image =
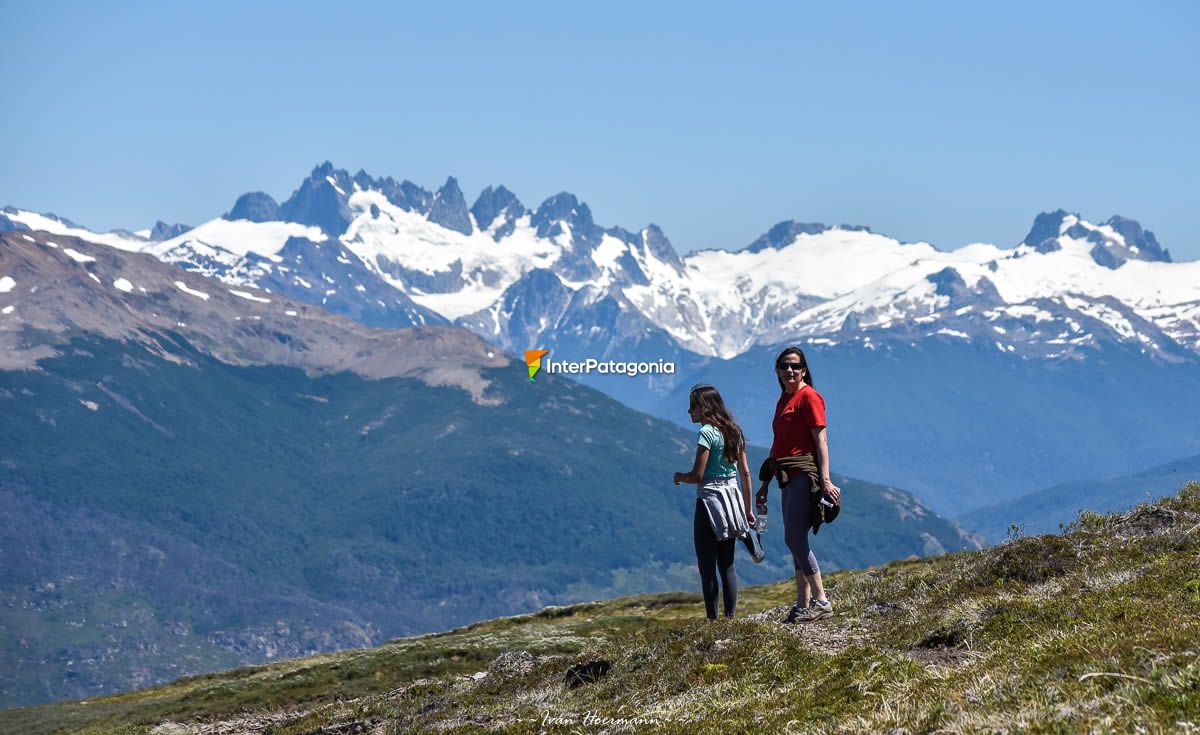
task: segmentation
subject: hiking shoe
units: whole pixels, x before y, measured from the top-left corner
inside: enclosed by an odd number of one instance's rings
[[[809,608],[804,608],[800,607],[799,603],[794,603],[782,622],[788,625],[808,620]]]
[[[823,602],[813,599],[807,609],[808,615],[807,620],[813,621],[828,617],[833,615],[833,608],[831,603],[827,600]]]

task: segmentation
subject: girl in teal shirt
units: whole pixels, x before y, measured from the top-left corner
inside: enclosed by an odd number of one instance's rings
[[[725,617],[733,617],[737,596],[737,579],[734,563],[735,540],[755,523],[750,492],[750,481],[743,433],[728,411],[718,391],[713,386],[696,386],[689,395],[689,416],[693,422],[701,424],[693,469],[689,472],[675,472],[674,483],[697,484],[697,500],[693,526],[695,547],[707,617],[714,620],[717,616],[718,575]],[[739,493],[738,474],[742,479]]]

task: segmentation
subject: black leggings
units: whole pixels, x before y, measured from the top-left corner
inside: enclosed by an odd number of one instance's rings
[[[711,524],[702,502],[698,500],[694,519],[694,541],[707,617],[714,620],[717,616],[718,572],[720,576],[723,595],[724,614],[727,618],[733,616],[737,598],[738,584],[734,563],[735,553],[735,539],[720,541],[714,535]]]

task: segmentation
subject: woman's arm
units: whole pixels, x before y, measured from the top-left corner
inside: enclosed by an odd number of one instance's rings
[[[771,468],[771,459],[768,457],[760,468],[759,472],[760,482],[760,486],[756,496],[756,502],[760,504],[766,504],[768,497],[768,492],[770,484],[773,479],[769,471]],[[764,480],[763,476],[764,472],[767,476]]]
[[[738,459],[738,470],[740,475],[741,487],[746,517],[748,522],[752,527],[756,522],[751,494],[750,476],[746,454],[743,449]]]
[[[759,489],[756,494],[756,500],[758,503],[765,504],[768,499],[768,492],[771,480],[769,479],[761,482]]]
[[[704,469],[707,463],[710,450],[706,447],[702,445],[698,445],[693,468],[690,472],[676,472],[674,476],[674,483],[677,485],[682,483],[695,484],[699,484],[703,474]]]
[[[839,502],[840,496],[840,489],[832,483],[830,475],[829,460],[829,453],[827,439],[826,426],[812,428],[812,435],[817,448],[817,456],[823,489],[826,495],[835,503]]]

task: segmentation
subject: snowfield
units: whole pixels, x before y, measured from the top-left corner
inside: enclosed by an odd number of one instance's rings
[[[70,248],[66,248],[62,251],[73,260],[80,263],[94,262],[96,259],[92,256],[81,253]]]
[[[146,246],[142,250],[163,259],[176,249],[189,247],[214,254],[227,254],[237,257],[253,252],[265,256],[273,255],[283,248],[290,237],[301,237],[317,242],[324,242],[328,238],[319,228],[287,222],[269,222],[261,223],[244,220],[231,221],[219,218],[205,223],[175,238]]]
[[[174,284],[180,291],[199,298],[206,301],[210,298],[210,295],[204,292],[192,289],[181,281],[175,281]]]

